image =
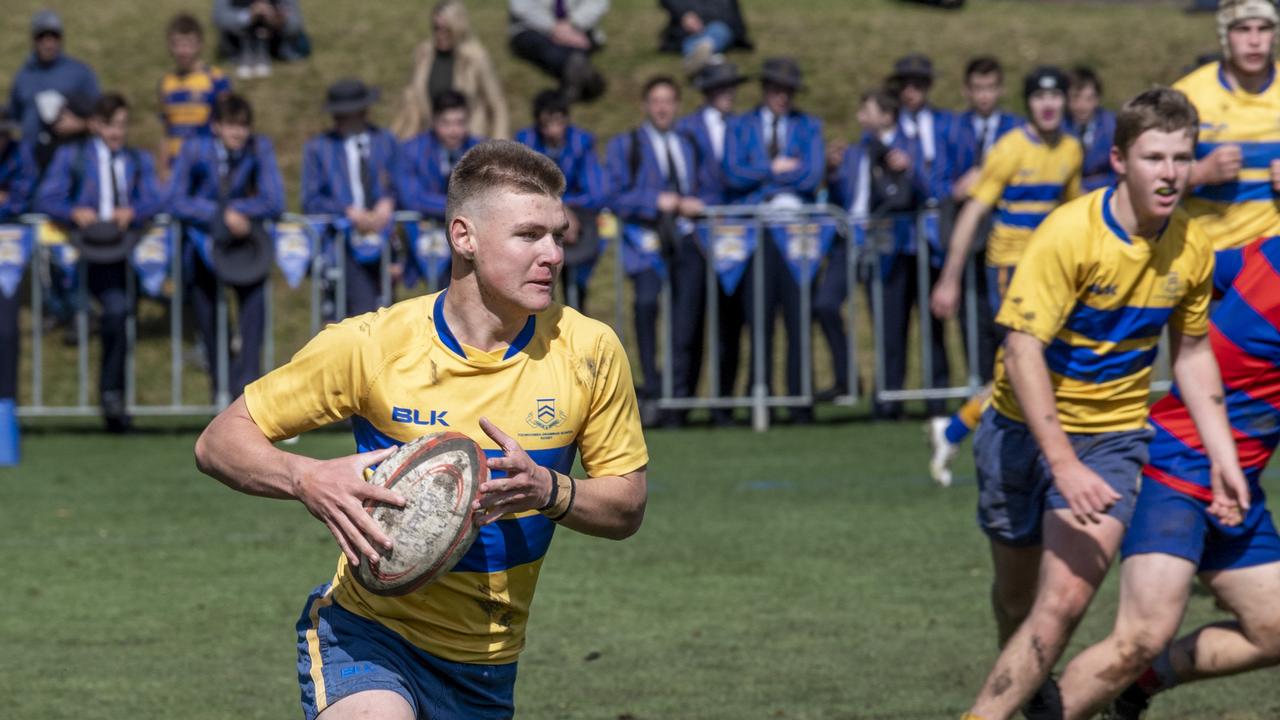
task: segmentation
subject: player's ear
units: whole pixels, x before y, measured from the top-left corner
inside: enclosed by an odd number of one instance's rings
[[[476,249],[476,236],[474,224],[464,216],[455,216],[450,222],[448,230],[448,237],[453,251],[469,262],[473,261]]]
[[[1126,175],[1127,164],[1125,156],[1118,146],[1113,145],[1110,150],[1110,163],[1113,171],[1118,175]]]

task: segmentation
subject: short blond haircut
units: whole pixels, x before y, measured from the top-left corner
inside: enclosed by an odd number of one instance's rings
[[[464,206],[480,195],[499,188],[519,193],[543,195],[559,199],[565,190],[566,180],[557,164],[544,155],[516,142],[505,140],[490,140],[477,145],[467,152],[453,169],[449,179],[445,213],[446,224],[450,224]]]
[[[1126,102],[1117,115],[1114,144],[1124,155],[1142,133],[1152,129],[1171,133],[1182,129],[1190,133],[1193,144],[1198,140],[1199,118],[1196,108],[1182,92],[1168,87],[1155,87],[1140,94]]]

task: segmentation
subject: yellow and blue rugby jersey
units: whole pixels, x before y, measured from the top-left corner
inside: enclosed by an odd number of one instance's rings
[[[1213,250],[1209,236],[1180,208],[1156,240],[1128,235],[1114,218],[1109,205],[1114,188],[1104,188],[1072,202],[1053,212],[1033,235],[995,320],[999,324],[1031,335],[1045,343],[1045,359],[1051,376],[1059,419],[1067,432],[1088,433],[1141,429],[1146,421],[1151,369],[1164,326],[1191,336],[1208,333],[1207,314],[1212,286]],[[1025,420],[1006,372],[997,378],[993,398],[994,409],[1014,420]]]
[[[327,327],[286,364],[245,388],[245,401],[255,422],[273,442],[350,416],[359,452],[400,444],[426,434],[447,430],[462,432],[477,441],[491,457],[501,452],[478,425],[483,415],[518,441],[537,463],[569,474],[577,452],[589,477],[620,475],[643,468],[648,461],[628,359],[615,334],[606,326],[558,304],[532,317],[510,347],[488,353],[459,344],[443,318],[443,292],[410,300]],[[342,555],[330,590],[320,604],[332,602],[392,629],[414,645],[449,661],[499,664],[515,660],[523,646],[527,618],[538,575],[555,527],[544,515],[531,511],[508,516],[482,528],[477,541],[450,574],[405,597],[380,597],[356,584]]]
[[[1196,152],[1196,158],[1203,158],[1219,146],[1233,144],[1241,147],[1243,164],[1238,179],[1232,182],[1196,187],[1184,202],[1186,208],[1212,239],[1218,251],[1241,247],[1259,238],[1280,233],[1280,197],[1273,191],[1270,176],[1270,162],[1280,158],[1280,85],[1272,81],[1257,95],[1240,89],[1232,89],[1220,62],[1214,62],[1197,69],[1174,84],[1174,88],[1185,93],[1197,108],[1201,122]]]
[[[160,82],[161,118],[165,128],[167,151],[171,161],[176,158],[184,141],[191,136],[209,133],[213,106],[218,96],[230,91],[230,80],[221,69],[211,66],[204,66],[187,74],[166,73]]]
[[[1022,127],[1007,133],[991,148],[981,168],[979,179],[971,192],[971,196],[996,209],[996,216],[987,242],[986,263],[992,266],[1011,266],[1017,264],[1032,233],[1055,207],[1079,196],[1083,162],[1083,151],[1078,139],[1065,134],[1051,147]]]

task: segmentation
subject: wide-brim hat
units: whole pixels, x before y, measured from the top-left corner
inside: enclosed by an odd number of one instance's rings
[[[225,283],[236,286],[252,285],[266,279],[272,265],[274,249],[271,238],[263,225],[256,222],[251,224],[249,234],[242,237],[234,237],[223,227],[214,228],[210,253],[214,274]]]
[[[729,62],[721,62],[704,67],[694,78],[692,82],[695,88],[705,93],[724,88],[736,86],[749,80],[749,76],[739,74],[736,64]]]
[[[136,230],[121,230],[115,223],[107,221],[97,221],[70,234],[69,238],[71,243],[85,262],[93,264],[108,264],[120,262],[127,258],[141,237]]]
[[[935,74],[932,62],[928,56],[918,53],[913,53],[902,57],[895,61],[892,72],[888,78],[892,81],[900,81],[913,78],[920,79],[932,83],[935,78]]]
[[[802,73],[798,64],[793,58],[787,57],[765,59],[760,74],[761,82],[782,86],[795,91],[803,90],[805,87],[802,80]]]
[[[376,103],[380,96],[378,88],[365,85],[361,80],[348,78],[339,80],[331,85],[326,92],[325,112],[332,114],[354,113],[367,108]]]

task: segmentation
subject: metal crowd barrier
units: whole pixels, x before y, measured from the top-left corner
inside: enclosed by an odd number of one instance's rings
[[[230,310],[223,281],[217,280],[215,306],[217,374],[213,396],[210,403],[190,402],[183,388],[186,349],[184,341],[184,310],[186,279],[182,226],[161,214],[148,232],[169,232],[168,299],[161,297],[169,312],[169,403],[145,404],[138,403],[137,330],[138,276],[131,257],[126,263],[126,294],[129,309],[126,320],[125,401],[128,414],[143,416],[212,415],[234,400],[228,395],[231,347]],[[54,405],[46,403],[45,330],[45,298],[52,285],[50,265],[58,262],[54,249],[67,243],[48,245],[40,241],[41,226],[49,222],[45,216],[30,213],[19,220],[34,232],[27,270],[30,292],[30,402],[18,407],[19,417],[95,417],[102,411],[89,390],[97,370],[90,367],[90,303],[85,260],[76,259],[75,307],[74,322],[76,349],[76,391],[74,404]],[[324,320],[345,317],[345,262],[327,257],[323,227],[335,218],[285,214],[279,223],[298,223],[310,242],[310,261],[306,276],[310,283],[310,334],[318,333]],[[275,367],[273,272],[267,276],[263,290],[265,315],[262,360],[264,372]],[[392,301],[391,253],[384,248],[380,265],[382,305]],[[400,212],[394,218],[397,227],[422,221],[418,213]],[[422,278],[430,291],[438,287],[441,279],[426,272]]]
[[[777,395],[770,393],[771,379],[766,376],[765,336],[766,317],[772,322],[772,308],[764,307],[765,263],[761,262],[769,239],[768,226],[806,224],[824,220],[835,224],[840,241],[849,244],[844,268],[827,267],[826,272],[844,272],[847,291],[843,315],[847,344],[849,391],[834,402],[848,406],[859,402],[859,324],[856,296],[864,290],[861,275],[869,276],[874,362],[874,399],[881,402],[966,397],[982,387],[977,370],[978,348],[978,314],[975,285],[975,263],[968,263],[965,281],[967,384],[953,387],[928,387],[934,365],[929,317],[930,263],[927,243],[921,241],[917,259],[920,316],[918,344],[924,388],[887,390],[883,379],[889,362],[907,362],[907,358],[887,358],[881,339],[884,335],[884,286],[878,267],[881,258],[894,252],[891,217],[854,218],[837,206],[817,204],[784,209],[768,205],[736,205],[707,207],[701,220],[711,238],[717,238],[717,228],[728,221],[752,227],[756,240],[749,263],[752,301],[748,310],[751,358],[748,395],[725,397],[718,393],[721,358],[718,332],[720,279],[715,267],[714,249],[707,243],[706,313],[703,393],[693,397],[674,397],[672,298],[671,282],[665,282],[660,299],[660,335],[662,342],[662,386],[658,406],[669,410],[751,408],[752,427],[760,432],[769,428],[770,408],[810,406],[814,403],[813,293],[817,268],[826,258],[813,247],[801,256],[802,268],[799,279],[800,328],[790,330],[800,332],[801,391],[799,395]],[[625,277],[620,261],[615,268],[615,326],[620,331],[629,325],[624,294]],[[927,222],[938,222],[937,209],[912,215],[919,238]],[[787,272],[787,268],[775,268],[774,272]]]

